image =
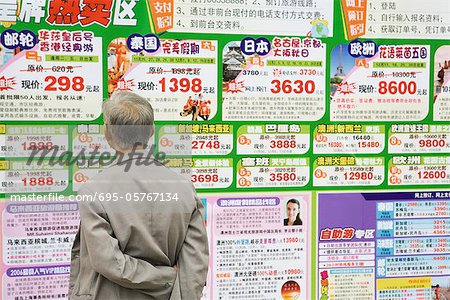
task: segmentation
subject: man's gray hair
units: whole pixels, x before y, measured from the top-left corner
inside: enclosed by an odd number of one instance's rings
[[[112,94],[109,100],[103,103],[103,108],[104,120],[107,125],[109,133],[113,142],[122,149],[128,149],[140,146],[148,145],[150,139],[154,133],[154,118],[153,109],[148,100],[132,92],[120,91]]]

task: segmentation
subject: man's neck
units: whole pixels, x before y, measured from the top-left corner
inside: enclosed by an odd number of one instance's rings
[[[131,148],[123,150],[121,149],[119,150],[115,149],[116,151],[116,155],[124,155],[122,156],[133,154],[135,152],[140,152],[140,153],[144,151],[148,151],[149,150],[143,147],[134,147],[136,148]]]

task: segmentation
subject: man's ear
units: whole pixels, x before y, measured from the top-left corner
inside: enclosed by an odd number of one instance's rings
[[[104,126],[104,134],[107,139],[109,138],[109,127],[107,123],[105,121]]]

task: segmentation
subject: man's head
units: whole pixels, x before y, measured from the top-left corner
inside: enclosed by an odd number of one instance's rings
[[[133,149],[145,148],[149,143],[150,138],[154,135],[154,119],[153,108],[147,100],[140,96],[134,93],[121,91],[113,93],[109,100],[103,103],[103,114],[105,126],[105,136],[110,146],[117,151],[123,153],[127,152]]]

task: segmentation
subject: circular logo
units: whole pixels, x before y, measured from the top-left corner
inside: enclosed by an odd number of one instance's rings
[[[10,29],[3,31],[0,36],[0,42],[4,47],[8,49],[13,50],[19,46],[19,41],[18,36],[19,38],[19,34],[17,31]]]
[[[144,50],[149,53],[153,53],[159,50],[160,46],[160,41],[158,37],[156,35],[152,34],[148,34],[143,37],[144,43]]]
[[[141,34],[135,33],[129,36],[127,40],[127,46],[129,50],[136,53],[140,52],[144,50],[144,38]]]
[[[283,299],[286,300],[296,300],[300,298],[301,291],[300,286],[296,281],[288,281],[284,283],[281,289],[281,294]]]
[[[22,50],[29,50],[35,47],[38,42],[37,36],[31,31],[29,30],[22,30],[19,34],[19,45]]]

